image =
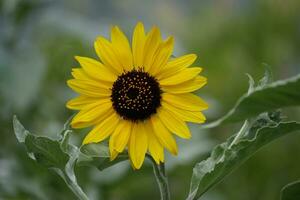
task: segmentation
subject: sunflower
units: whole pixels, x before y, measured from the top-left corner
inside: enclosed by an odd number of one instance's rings
[[[133,33],[131,47],[126,35],[116,26],[112,27],[110,41],[101,36],[97,38],[94,44],[95,50],[101,62],[90,58],[74,56],[82,68],[72,68],[73,79],[67,81],[68,86],[81,95],[67,102],[67,108],[79,111],[76,116],[72,119],[71,126],[77,128],[93,127],[84,139],[82,144],[97,143],[109,139],[109,149],[112,160],[127,148],[131,163],[134,168],[139,169],[142,165],[147,152],[151,155],[157,164],[164,162],[164,148],[174,155],[178,154],[178,148],[173,134],[185,139],[191,138],[191,134],[186,122],[203,123],[206,117],[201,112],[209,107],[200,97],[191,93],[206,85],[207,79],[198,74],[202,71],[202,67],[190,67],[196,59],[196,54],[189,54],[175,58],[171,57],[174,45],[173,36],[163,40],[158,28],[154,26],[149,32],[145,33],[143,23],[137,23]]]

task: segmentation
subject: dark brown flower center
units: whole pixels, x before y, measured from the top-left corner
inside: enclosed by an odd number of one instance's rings
[[[118,114],[125,119],[136,121],[141,121],[146,119],[150,117],[151,115],[156,113],[157,109],[161,104],[161,92],[158,81],[152,76],[149,73],[145,72],[142,69],[134,70],[121,74],[114,83],[112,89],[112,93],[111,98],[113,105],[113,107]]]

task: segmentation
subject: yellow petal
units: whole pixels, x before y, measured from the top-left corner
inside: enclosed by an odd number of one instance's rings
[[[151,117],[151,119],[152,127],[157,138],[164,147],[169,150],[172,154],[177,155],[178,151],[178,148],[175,140],[169,131],[164,125],[158,117],[158,116],[155,115]]]
[[[148,148],[150,153],[152,157],[158,165],[160,162],[164,162],[164,154],[163,147],[158,140],[155,134],[154,133],[151,122],[149,121],[147,121],[146,124],[146,129],[148,140]]]
[[[173,114],[167,111],[169,110],[167,110],[162,107],[162,108],[158,110],[158,115],[161,121],[165,126],[167,128],[173,133],[182,138],[189,139],[191,136],[191,134],[188,127],[187,127],[186,123],[175,115],[171,115]]]
[[[123,68],[121,62],[120,64],[119,59],[116,54],[112,45],[109,41],[102,37],[98,37],[95,42],[94,44],[97,55],[99,56],[101,60],[105,65],[119,74],[123,72]]]
[[[92,78],[88,76],[82,68],[72,68],[72,73],[71,71],[72,76],[76,79],[83,80],[90,80],[88,81],[92,80]]]
[[[94,103],[98,100],[101,100],[98,98],[92,98],[85,96],[79,96],[75,98],[70,100],[66,103],[66,107],[70,109],[76,110],[80,110],[84,107],[90,104]],[[109,100],[108,97],[107,99]]]
[[[71,73],[73,77],[77,80],[84,81],[86,81],[94,85],[96,85],[102,88],[108,88],[106,89],[112,88],[113,82],[103,81],[102,81],[98,79],[97,80],[91,77],[81,68],[73,68]]]
[[[182,120],[185,121],[196,123],[204,123],[206,119],[202,112],[198,111],[190,111],[181,109],[171,105],[172,104],[166,103],[164,100],[162,103],[162,107],[166,109],[170,112],[172,113]]]
[[[148,146],[148,141],[144,123],[143,122],[133,123],[132,132],[130,137],[129,148],[129,153],[131,161],[135,169],[139,169],[142,166]]]
[[[107,138],[114,130],[119,121],[119,117],[115,112],[112,114],[98,125],[92,129],[84,139],[83,142],[83,144],[94,143],[100,142]]]
[[[106,87],[99,84],[96,83],[98,82],[89,81],[85,81],[76,79],[72,79],[67,81],[68,86],[74,90],[75,91],[81,94],[92,97],[109,97],[111,94],[111,90],[108,88],[104,88]]]
[[[202,68],[198,67],[194,67],[192,68],[187,68],[182,70],[176,74],[166,78],[159,80],[160,85],[164,86],[175,85],[179,84],[192,79],[196,77],[202,70]]]
[[[146,38],[144,30],[144,27],[142,23],[140,22],[138,22],[134,30],[132,41],[132,47],[133,55],[134,65],[137,69],[137,67],[142,67],[143,65],[143,56],[144,46]]]
[[[154,56],[152,65],[151,66],[149,69],[149,73],[153,74],[154,76],[158,72],[165,66],[171,55],[173,51],[174,43],[174,39],[173,37],[169,37],[165,42],[161,43],[159,47]]]
[[[157,79],[160,80],[176,74],[180,71],[192,65],[196,59],[198,57],[194,54],[189,54],[187,55],[186,55],[173,59],[166,64],[157,75]]]
[[[104,81],[100,81],[98,78],[97,80],[92,77],[91,77],[81,68],[73,68],[71,73],[74,78],[79,80],[86,81],[93,83],[96,85],[97,85],[104,88],[111,88],[113,83],[114,82]]]
[[[84,57],[75,56],[75,58],[80,64],[84,71],[91,77],[97,80],[104,81],[113,82],[117,79],[117,75],[115,74],[101,63],[95,60],[90,58]]]
[[[118,125],[114,131],[110,138],[110,146],[113,146],[110,148],[112,148],[119,152],[122,152],[126,146],[128,142],[131,132],[132,123],[130,121],[124,120],[121,119]]]
[[[178,94],[174,95],[169,93],[162,93],[162,100],[178,108],[191,111],[200,111],[204,110],[208,108],[208,104],[199,97],[193,94],[189,93]]]
[[[127,38],[123,32],[116,26],[115,25],[112,29],[111,34],[112,45],[118,57],[121,62],[122,66],[125,70],[130,71],[133,67],[133,59],[131,50],[130,45]]]
[[[113,151],[110,151],[110,161],[111,161],[115,160],[119,153],[119,152],[115,150],[111,150]]]
[[[165,92],[177,94],[178,93],[187,93],[195,91],[199,89],[204,86],[207,82],[207,78],[206,78],[202,76],[198,76],[193,79],[187,81],[176,85],[162,86],[162,90]]]
[[[119,152],[117,151],[116,150],[113,146],[112,141],[110,136],[109,145],[110,157],[110,161],[112,161],[118,156]]]
[[[154,55],[158,48],[161,42],[161,37],[160,32],[158,28],[154,26],[151,30],[147,36],[145,43],[143,54],[143,66],[145,71],[148,72],[154,60],[153,59]]]
[[[72,128],[84,128],[96,125],[100,123],[107,118],[112,114],[113,114],[114,110],[113,109],[109,109],[109,110],[102,115],[101,115],[94,120],[92,121],[76,121],[76,123],[71,124]]]
[[[112,110],[112,103],[109,101],[103,100],[102,102],[101,100],[99,101],[94,103],[87,106],[82,110],[78,113],[76,115],[72,120],[71,124],[73,128],[82,128],[87,126],[84,126],[92,123],[95,123],[106,113],[110,110]]]

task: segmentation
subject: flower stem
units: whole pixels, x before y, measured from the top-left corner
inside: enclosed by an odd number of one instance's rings
[[[165,170],[165,166],[164,163],[157,165],[154,159],[149,155],[147,155],[147,156],[152,163],[153,167],[154,174],[159,187],[160,192],[161,200],[170,200],[170,193],[169,188],[168,181]]]
[[[74,179],[71,177],[69,177],[67,173],[63,172],[65,182],[66,182],[68,186],[72,191],[78,198],[80,200],[89,200],[89,199],[86,194],[85,194],[81,188],[77,183],[76,179]]]

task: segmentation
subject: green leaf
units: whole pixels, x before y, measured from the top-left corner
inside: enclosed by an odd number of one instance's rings
[[[95,143],[90,143],[92,144],[88,144],[81,147],[79,156],[77,161],[78,165],[83,165],[94,166],[98,168],[100,170],[102,170],[118,163],[128,159],[128,157],[127,153],[123,153],[119,154],[117,158],[115,160],[111,161],[110,162],[110,157],[109,148],[105,144]]]
[[[13,119],[13,124],[14,132],[18,141],[21,143],[24,143],[25,141],[25,139],[29,133],[18,120],[16,116],[14,114]]]
[[[265,74],[265,78],[261,79],[258,86],[253,89],[249,89],[249,93],[244,95],[239,99],[235,105],[226,115],[215,121],[207,124],[202,127],[205,128],[212,128],[224,123],[242,121],[257,115],[261,113],[273,110],[280,108],[292,106],[300,106],[300,73],[292,78],[281,80],[268,84],[267,83],[270,78],[266,78],[272,75],[266,75]],[[252,82],[251,78],[249,82]],[[269,72],[265,73],[269,74]]]
[[[278,138],[288,134],[295,131],[300,130],[300,123],[294,122],[283,122],[275,125],[266,126],[262,128],[258,129],[254,135],[250,134],[242,138],[236,143],[232,145],[233,137],[229,138],[226,142],[219,145],[215,147],[211,154],[209,158],[199,163],[194,167],[193,172],[191,183],[190,190],[187,200],[198,199],[202,194],[215,185],[221,181],[225,176],[229,174],[238,167],[251,156],[256,152],[263,146],[269,143]]]
[[[249,83],[247,94],[250,94],[252,91],[253,93],[253,91],[255,88],[255,82],[253,78],[250,74],[245,74],[247,75],[249,80],[248,81],[248,85]]]
[[[30,134],[26,137],[25,142],[25,144],[29,153],[33,153],[33,154],[35,158],[38,163],[47,167],[50,168],[57,167],[55,168],[63,169],[67,163],[69,159],[69,155],[62,150],[58,141],[55,141],[45,137],[40,137]]]
[[[293,182],[286,185],[286,186],[282,188],[281,193],[281,198],[279,199],[284,200],[299,200],[300,198],[300,180]]]
[[[28,153],[29,157],[35,160],[40,164],[46,167],[55,171],[59,175],[63,178],[67,185],[79,199],[84,200],[88,200],[88,198],[82,190],[78,184],[74,171],[74,167],[78,157],[79,151],[77,147],[69,143],[69,135],[72,130],[68,130],[68,126],[65,125],[64,129],[60,134],[62,139],[58,140],[54,140],[46,137],[38,136],[32,134],[24,128],[22,124],[18,120],[14,115],[13,122],[15,134],[19,142],[25,145]]]
[[[263,78],[260,79],[258,83],[258,87],[264,88],[267,84],[271,83],[273,79],[273,76],[272,71],[270,66],[266,64],[263,64],[265,68],[265,72]]]

